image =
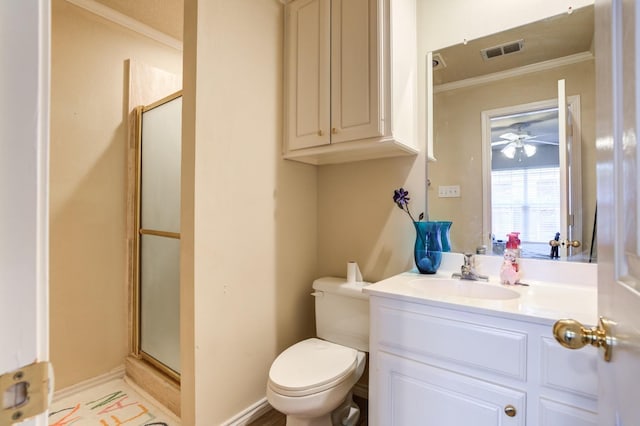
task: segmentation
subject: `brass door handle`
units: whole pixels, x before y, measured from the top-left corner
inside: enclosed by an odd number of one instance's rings
[[[581,245],[580,241],[576,240],[549,240],[549,245],[553,247],[560,246],[564,246],[564,245],[576,248],[581,246],[579,245]]]
[[[588,344],[597,347],[601,347],[605,349],[604,360],[608,362],[611,360],[614,338],[611,332],[614,322],[600,316],[598,327],[586,328],[578,321],[571,319],[563,319],[556,322],[553,327],[553,334],[557,341],[563,346],[570,349],[579,349]]]

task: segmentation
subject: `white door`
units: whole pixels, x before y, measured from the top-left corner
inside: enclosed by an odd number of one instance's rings
[[[581,199],[581,187],[572,183],[581,181],[581,155],[580,144],[573,143],[574,138],[580,140],[580,95],[566,96],[565,79],[557,81],[557,98],[481,111],[482,139],[483,192],[488,195],[483,198],[483,228],[484,244],[490,247],[494,242],[492,237],[503,238],[512,230],[499,225],[502,221],[499,211],[493,211],[500,208],[490,194],[497,191],[494,187],[493,165],[495,130],[507,125],[515,131],[523,123],[534,123],[542,121],[550,123],[557,120],[557,134],[552,136],[552,126],[545,125],[546,129],[539,128],[519,142],[524,142],[533,136],[532,142],[543,142],[537,140],[535,133],[548,132],[549,141],[557,136],[557,151],[547,155],[557,157],[558,173],[558,194],[551,206],[558,211],[557,222],[546,234],[547,238],[543,247],[526,244],[534,242],[542,243],[541,238],[525,233],[521,235],[525,249],[549,253],[547,242],[558,231],[562,243],[558,251],[559,258],[565,258],[580,254],[581,248],[570,247],[564,241],[577,239],[582,232]],[[525,216],[533,217],[535,206],[529,205],[531,201],[539,203],[541,197],[530,191],[530,200],[521,200],[520,210],[523,222],[528,222]],[[527,185],[523,182],[529,181],[528,187],[535,188],[535,173],[519,182],[511,176],[501,182],[500,176],[496,176],[498,185]],[[516,142],[518,134],[501,135],[502,143]],[[524,178],[527,167],[517,161],[511,170],[520,172]],[[526,216],[523,211],[526,207],[529,211]],[[556,106],[558,115],[553,117]],[[513,203],[510,207],[516,207],[517,203]],[[500,144],[499,148],[509,146]],[[505,133],[504,127],[500,133]],[[527,192],[523,186],[523,193]],[[524,151],[519,152],[524,155]]]
[[[31,363],[48,360],[48,189],[49,73],[50,7],[49,0],[0,1],[0,377]],[[8,414],[19,419],[22,415],[11,409],[23,396],[0,389],[0,423],[5,424],[2,416]],[[23,424],[47,425],[46,414],[42,414]]]
[[[613,348],[611,362],[605,362],[601,356],[598,367],[599,379],[599,426],[617,425],[632,426],[640,425],[640,231],[638,221],[640,180],[638,138],[640,130],[640,94],[638,85],[640,68],[637,61],[640,56],[640,42],[637,32],[640,9],[636,1],[618,0],[596,0],[596,73],[598,77],[597,96],[598,202],[598,284],[599,314],[615,322],[612,333],[616,340]]]
[[[578,255],[583,249],[582,242],[582,193],[581,186],[574,183],[581,182],[581,148],[579,143],[574,143],[574,140],[580,141],[580,121],[579,117],[580,109],[580,96],[566,96],[566,81],[562,78],[558,83],[558,149],[560,169],[560,238],[567,242],[559,247],[559,254],[562,259]],[[574,247],[569,241],[573,242],[577,239],[578,247]]]
[[[568,192],[568,175],[569,171],[568,167],[567,148],[567,103],[565,85],[565,80],[561,78],[558,82],[558,147],[560,170],[560,230],[562,239],[567,239],[569,235],[568,230],[568,200],[570,196]],[[561,258],[565,259],[567,256],[567,250],[564,250],[564,247],[560,247],[559,253]]]

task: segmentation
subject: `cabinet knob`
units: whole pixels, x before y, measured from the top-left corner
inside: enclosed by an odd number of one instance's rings
[[[516,408],[512,405],[507,405],[504,409],[505,414],[510,417],[515,417],[517,413],[517,412]]]
[[[338,132],[336,128],[334,128],[336,127],[332,128],[331,132],[333,133],[331,134],[337,134]]]
[[[319,135],[317,136],[323,136],[323,134],[322,130],[318,130],[317,134]]]

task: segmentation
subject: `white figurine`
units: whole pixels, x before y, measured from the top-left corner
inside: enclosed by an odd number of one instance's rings
[[[516,256],[514,252],[510,250],[505,250],[504,255],[504,260],[500,270],[500,279],[503,284],[507,284],[512,285],[516,284],[520,280],[520,275]]]

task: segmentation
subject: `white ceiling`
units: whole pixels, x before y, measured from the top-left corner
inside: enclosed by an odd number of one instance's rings
[[[128,16],[176,39],[182,41],[183,39],[183,32],[184,0],[94,0],[118,12]]]

